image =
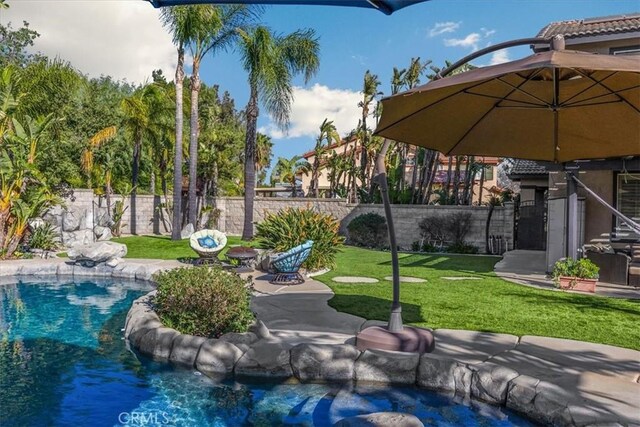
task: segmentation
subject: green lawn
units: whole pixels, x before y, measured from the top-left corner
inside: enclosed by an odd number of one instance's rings
[[[525,335],[538,335],[574,339],[608,344],[640,350],[640,301],[625,300],[531,288],[507,282],[493,275],[493,267],[500,257],[471,256],[440,254],[400,254],[401,275],[427,279],[426,283],[401,283],[401,300],[403,304],[403,318],[406,323],[434,328],[464,329]],[[334,270],[316,278],[331,287],[336,295],[330,302],[335,309],[370,319],[387,320],[392,294],[392,284],[383,277],[391,275],[390,254],[346,246],[337,257],[338,264]],[[197,256],[189,247],[188,240],[175,241],[159,236],[135,236],[113,240],[128,245],[128,258],[151,258],[168,259],[191,258]],[[332,281],[333,276],[370,276],[381,280],[376,284],[339,284]],[[450,276],[473,276],[481,280],[449,281],[441,278]],[[236,237],[229,237],[229,245],[247,244]]]
[[[131,236],[111,239],[115,242],[126,244],[128,249],[126,258],[141,258],[172,259],[196,258],[199,256],[190,248],[188,239],[175,241],[166,236]],[[257,246],[252,242],[250,243],[241,241],[240,237],[233,236],[229,236],[226,248],[221,252],[221,256],[227,251],[230,246],[241,245]]]
[[[493,274],[493,266],[501,258],[495,257],[438,254],[400,254],[401,275],[427,279],[426,283],[401,283],[401,300],[403,304],[403,318],[406,323],[434,328],[463,329],[524,335],[536,335],[565,338],[602,343],[640,350],[640,301],[625,300],[531,288],[506,282]],[[346,247],[339,256],[336,269],[316,278],[331,287],[336,294],[329,304],[338,310],[371,319],[387,320],[392,296],[392,283],[383,279],[391,274],[390,253]],[[330,280],[336,276],[348,276],[359,275],[380,279],[378,284],[339,284]],[[450,276],[474,276],[482,280],[450,281],[441,278]]]

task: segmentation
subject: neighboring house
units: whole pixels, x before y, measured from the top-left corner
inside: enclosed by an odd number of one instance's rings
[[[495,157],[477,157],[475,161],[485,163],[485,172],[483,188],[482,202],[487,202],[491,196],[488,189],[497,187],[497,168],[501,160]],[[349,157],[353,155],[354,147],[356,150],[356,158],[359,159],[362,151],[362,146],[358,143],[356,148],[357,139],[343,139],[338,143],[334,143],[328,147],[329,150],[328,157],[335,153],[341,156]],[[439,166],[435,177],[433,186],[434,190],[443,187],[447,181],[447,176],[449,161],[448,157],[440,154],[439,159]],[[320,196],[326,197],[330,188],[329,171],[325,164],[321,164],[319,176],[318,180]],[[413,162],[415,154],[415,147],[411,146],[407,156],[407,163],[405,173],[405,183],[410,184],[413,178]],[[302,184],[302,191],[308,195],[311,185],[311,172],[304,174],[299,174],[299,178]],[[474,202],[478,204],[479,190],[481,178],[480,173],[477,173],[474,182],[473,192],[474,196]],[[302,155],[309,163],[313,165],[316,153],[312,150]],[[455,158],[452,158],[452,176],[456,166]],[[461,165],[461,174],[464,176],[466,165]]]
[[[564,173],[556,168],[532,161],[517,161],[510,173],[511,178],[520,182],[521,190],[521,204],[516,247],[522,249],[546,249],[548,272],[552,269],[553,263],[566,254],[566,221],[565,217],[566,185]],[[640,13],[551,23],[539,32],[538,37],[550,37],[561,34],[565,37],[566,49],[613,55],[640,55]],[[608,203],[635,221],[640,221],[640,158],[613,159],[581,163],[578,178]],[[631,255],[633,245],[640,243],[640,236],[633,233],[605,207],[580,188],[578,192],[580,198],[579,215],[580,244],[611,247],[615,250]],[[630,280],[622,272],[624,261],[612,255],[608,258],[592,256],[601,268],[601,280],[627,284]],[[534,51],[544,50],[543,46],[533,46]],[[539,241],[542,226],[544,246]],[[612,273],[611,263],[618,265]]]

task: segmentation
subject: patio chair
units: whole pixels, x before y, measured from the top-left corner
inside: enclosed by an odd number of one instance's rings
[[[305,282],[305,280],[299,272],[300,267],[310,254],[314,243],[312,240],[307,240],[306,242],[287,251],[278,255],[271,261],[271,265],[276,272],[269,283],[276,284],[297,285]]]
[[[206,264],[218,262],[218,256],[227,243],[227,238],[225,234],[217,230],[208,229],[204,229],[192,234],[190,238],[190,246],[199,256],[198,264]]]

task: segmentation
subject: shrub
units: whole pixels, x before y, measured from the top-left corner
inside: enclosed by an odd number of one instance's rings
[[[557,261],[554,265],[552,275],[556,283],[558,283],[560,276],[571,277],[586,279],[597,279],[599,275],[599,267],[590,260],[585,258],[577,260],[568,258]]]
[[[244,332],[252,321],[254,317],[250,309],[250,291],[245,281],[235,274],[225,271],[218,267],[199,267],[197,268],[181,268],[159,273],[154,278],[158,285],[157,294],[154,299],[155,309],[164,325],[175,329],[183,333],[206,337],[218,337],[229,332]]]
[[[446,247],[446,251],[450,253],[463,254],[477,254],[479,251],[478,247],[473,245],[462,242],[463,243],[455,243]]]
[[[438,242],[450,242],[452,246],[461,246],[466,245],[465,239],[471,227],[471,213],[467,212],[457,212],[450,215],[444,216],[438,215],[425,218],[418,224],[421,231],[421,235],[429,241]]]
[[[265,247],[277,251],[286,251],[303,243],[307,240],[314,240],[312,252],[302,266],[309,270],[315,270],[335,266],[335,257],[345,239],[338,235],[339,225],[338,221],[332,216],[315,212],[309,209],[287,208],[275,214],[266,214],[264,221],[256,225],[256,236],[261,244]]]
[[[348,242],[353,245],[371,248],[379,248],[388,247],[388,234],[386,221],[384,217],[375,213],[366,213],[356,217],[347,225],[348,233]]]
[[[55,250],[58,246],[57,241],[58,236],[55,229],[50,223],[45,223],[39,226],[34,229],[30,236],[28,246],[34,249],[41,249],[47,251]]]

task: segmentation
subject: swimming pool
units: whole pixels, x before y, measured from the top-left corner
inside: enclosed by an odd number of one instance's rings
[[[329,426],[344,417],[372,412],[393,411],[413,413],[427,425],[450,426],[470,425],[487,426],[529,426],[534,425],[506,410],[473,402],[457,402],[445,396],[412,388],[362,387],[288,383],[217,383],[193,370],[182,369],[136,356],[126,348],[121,332],[127,312],[133,300],[149,291],[152,287],[147,283],[112,280],[57,280],[27,282],[23,280],[0,286],[0,425],[5,426],[205,426],[288,425]]]

